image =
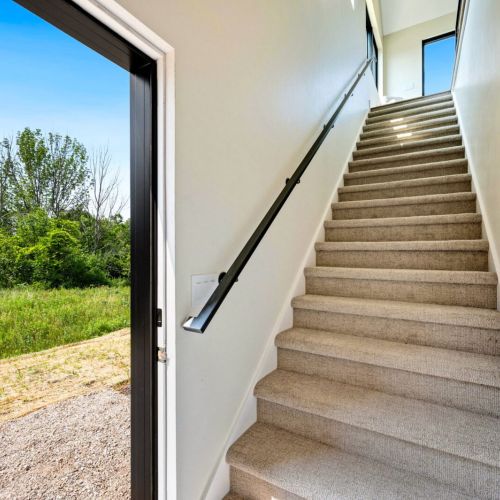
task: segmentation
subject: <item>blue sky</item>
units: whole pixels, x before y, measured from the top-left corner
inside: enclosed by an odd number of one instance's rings
[[[112,166],[120,171],[122,197],[129,198],[129,73],[23,8],[11,0],[0,0],[0,63],[2,67],[0,74],[0,138],[13,136],[25,127],[38,128],[45,132],[51,131],[69,135],[76,138],[90,150],[103,146],[108,146],[112,159]],[[128,216],[128,208],[124,215]]]
[[[426,44],[424,48],[425,52],[425,91],[426,95],[442,92],[450,89],[455,57],[455,36],[451,36],[447,38]]]

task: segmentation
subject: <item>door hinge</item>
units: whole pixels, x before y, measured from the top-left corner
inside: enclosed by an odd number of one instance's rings
[[[157,327],[161,327],[162,325],[162,310],[163,309],[160,308],[156,309],[156,325]]]
[[[168,359],[166,349],[165,347],[158,347],[157,350],[157,361],[161,363],[167,363]]]

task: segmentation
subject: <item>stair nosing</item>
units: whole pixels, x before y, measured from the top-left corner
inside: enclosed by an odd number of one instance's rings
[[[381,339],[351,335],[347,333],[326,331],[321,330],[295,327],[281,332],[275,339],[275,344],[277,348],[292,350],[320,356],[402,371],[500,389],[500,359],[496,356],[459,351],[437,347],[416,345]],[[483,370],[470,371],[479,365]],[[367,356],[367,352],[374,353],[371,357]],[[323,340],[331,341],[327,346]]]
[[[358,219],[336,220],[328,220],[324,222],[324,227],[327,229],[344,228],[365,227],[382,227],[405,226],[419,226],[445,224],[476,224],[482,222],[482,216],[478,213],[463,213],[459,214],[449,214],[431,215],[407,217],[392,217],[373,219]]]
[[[440,116],[420,121],[399,125],[378,128],[370,130],[362,130],[360,134],[360,140],[362,141],[370,138],[388,138],[393,137],[405,131],[416,131],[435,130],[427,126],[430,124],[435,125],[435,128],[440,128],[444,126],[459,126],[458,117],[455,113],[455,115]]]
[[[391,269],[389,273],[387,269],[375,268],[354,268],[322,266],[313,266],[305,268],[304,274],[306,278],[331,278],[357,280],[373,281],[435,283],[456,284],[488,286],[498,286],[498,278],[496,273],[487,271],[422,270],[408,269]]]
[[[389,146],[404,141],[405,144],[412,144],[421,140],[435,138],[457,135],[462,136],[459,124],[451,124],[436,127],[418,130],[411,132],[405,132],[395,133],[391,136],[368,138],[359,138],[356,143],[356,147],[355,151],[363,151],[367,149],[378,147]],[[410,133],[412,137],[400,137],[401,135],[406,133]]]
[[[457,134],[447,135],[429,138],[408,142],[403,142],[400,144],[392,144],[370,148],[356,149],[353,153],[356,157],[363,156],[371,156],[369,155],[389,151],[399,151],[427,145],[439,144],[442,143],[462,141],[462,134]]]
[[[344,174],[344,179],[348,180],[353,179],[358,179],[374,177],[381,177],[389,175],[400,174],[429,170],[434,170],[442,168],[450,168],[456,166],[468,166],[468,162],[467,158],[462,158],[458,159],[453,159],[427,163],[404,166],[391,167],[383,169],[365,170],[357,172],[351,172]]]
[[[332,202],[332,209],[338,210],[341,209],[364,208],[369,208],[383,206],[412,205],[426,203],[446,203],[456,201],[471,201],[476,200],[476,193],[467,191],[468,192],[451,193],[447,193],[428,195],[408,196],[404,197],[388,198],[364,200],[355,200]]]
[[[441,176],[435,176],[404,180],[384,181],[386,182],[373,183],[340,187],[338,189],[338,194],[353,193],[357,192],[374,191],[392,189],[396,189],[404,187],[409,187],[424,186],[442,184],[451,184],[465,182],[470,182],[472,178],[470,174],[466,173],[464,174],[452,174]]]
[[[451,91],[446,91],[439,93],[428,96],[421,96],[413,98],[407,99],[403,99],[390,103],[373,106],[370,111],[377,111],[393,107],[407,105],[413,102],[417,103],[420,102],[424,102],[444,100],[453,100],[453,95],[452,97]]]
[[[371,123],[365,123],[362,130],[363,133],[371,131],[388,129],[397,125],[394,124],[398,123],[402,125],[412,123],[419,123],[431,120],[434,118],[441,118],[453,116],[456,116],[456,111],[455,106],[443,109],[433,111],[412,116],[399,117]],[[404,123],[405,119],[407,123]]]
[[[436,103],[432,103],[423,106],[385,113],[374,116],[367,116],[366,123],[368,125],[392,119],[414,117],[423,114],[451,109],[456,109],[453,100],[449,100]]]
[[[479,308],[463,306],[455,306],[421,303],[404,302],[389,300],[339,297],[320,295],[307,294],[293,298],[292,303],[292,309],[303,309],[343,314],[427,323],[466,327],[500,331],[500,312],[492,309]]]
[[[450,442],[446,439],[452,430],[455,436],[461,436],[460,431],[471,430],[475,439],[481,443],[481,450],[487,450],[491,443],[492,438],[486,442],[482,442],[475,430],[479,422],[492,433],[499,428],[497,418],[424,401],[389,394],[374,390],[337,382],[325,378],[277,369],[257,383],[254,393],[257,398],[319,416],[406,442],[493,467],[500,467],[500,455],[494,459],[488,451],[480,452],[469,434],[469,440],[464,439],[459,445],[453,446],[457,439]],[[349,407],[345,393],[350,393],[351,400],[363,400],[373,408],[373,401],[377,401],[379,406],[369,413],[365,404],[365,411],[361,412],[355,406]],[[310,397],[313,392],[310,388],[314,384],[315,389],[322,387],[323,401],[317,401]],[[420,414],[433,414],[434,425],[424,425],[425,421],[417,420]],[[275,378],[282,382],[277,391],[273,384]],[[398,408],[398,412],[392,412],[390,417],[385,415],[389,409]],[[467,420],[474,421],[474,425],[464,426]],[[435,423],[444,419],[446,425],[436,425]],[[399,425],[399,420],[412,423],[405,425]],[[377,416],[379,418],[365,418],[368,414]],[[398,420],[393,417],[399,413],[403,414]],[[302,386],[300,392],[295,390],[295,386]],[[392,429],[386,424],[394,421]],[[458,429],[448,430],[452,425]],[[340,399],[343,403],[334,405]],[[380,419],[384,421],[384,425],[379,424]]]
[[[348,242],[317,242],[314,248],[318,251],[415,251],[479,251],[487,252],[489,249],[489,242],[485,239],[476,239],[474,240],[432,240],[402,241]]]
[[[353,160],[349,161],[349,167],[355,167],[374,164],[388,163],[415,158],[433,156],[438,156],[459,153],[465,153],[465,148],[462,144],[461,146],[454,146],[445,148],[425,150],[421,151],[405,153],[400,155],[392,155],[367,159]]]

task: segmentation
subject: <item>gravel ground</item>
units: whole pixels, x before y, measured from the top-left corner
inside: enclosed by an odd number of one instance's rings
[[[0,499],[18,500],[87,499],[125,500],[130,497],[129,485],[130,481],[129,449],[130,429],[130,405],[127,391],[120,392],[109,389],[55,404],[0,426]]]

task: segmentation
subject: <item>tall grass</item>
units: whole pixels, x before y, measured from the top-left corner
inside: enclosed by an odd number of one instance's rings
[[[130,307],[129,288],[125,286],[86,288],[84,289],[60,289],[44,290],[28,287],[0,290],[0,358],[5,358],[21,354],[38,351],[65,344],[84,340],[129,326],[130,318]]]

